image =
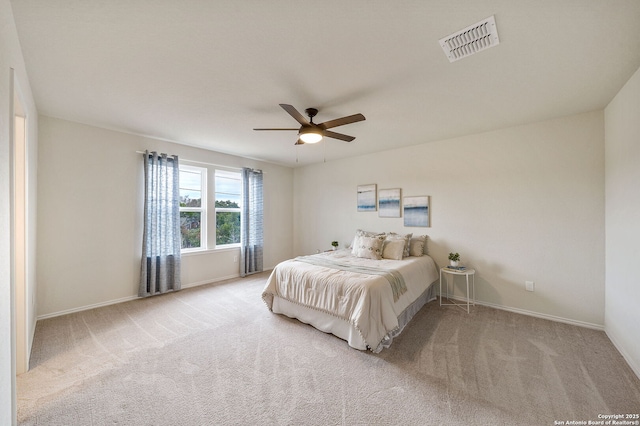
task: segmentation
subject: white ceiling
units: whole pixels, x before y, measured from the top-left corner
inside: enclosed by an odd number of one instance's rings
[[[292,0],[12,0],[12,7],[35,100],[41,114],[292,166],[297,166],[432,141],[604,108],[640,65],[640,0],[326,0],[322,1]],[[297,127],[296,122],[277,104],[290,103],[301,112],[310,106],[320,109],[316,123],[361,112],[366,121],[332,129],[357,137],[351,144],[329,138],[317,145],[294,146],[296,132],[254,132],[253,127]],[[438,39],[495,14],[500,45],[450,64],[438,43]]]

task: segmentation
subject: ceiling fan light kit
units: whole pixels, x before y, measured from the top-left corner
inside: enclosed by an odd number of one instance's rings
[[[299,134],[299,138],[302,142],[311,144],[320,142],[323,138],[321,133],[312,128],[306,128],[300,130]]]
[[[308,120],[292,106],[287,104],[281,104],[279,105],[301,125],[300,129],[292,128],[253,128],[257,131],[267,131],[274,130],[278,131],[289,130],[297,130],[299,137],[295,145],[299,145],[307,143],[318,143],[325,137],[337,139],[347,142],[353,141],[355,137],[327,130],[328,129],[360,121],[364,121],[365,117],[361,114],[356,114],[320,123],[314,123],[313,118],[318,114],[318,109],[314,108],[307,108],[305,111],[309,118]]]

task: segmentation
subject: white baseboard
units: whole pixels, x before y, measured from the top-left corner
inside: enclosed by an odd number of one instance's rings
[[[34,320],[31,328],[30,333],[28,336],[27,355],[27,371],[29,370],[31,354],[34,340],[37,321],[37,317],[35,322]]]
[[[211,279],[197,282],[186,284],[182,286],[182,289],[190,288],[199,286],[218,282],[236,278],[239,278],[240,276],[239,274],[235,274],[233,275],[226,276],[224,277],[220,277],[215,279]]]
[[[520,314],[568,324],[597,330],[604,331],[604,325],[597,324],[551,315],[536,312],[517,308],[514,308],[476,300],[475,304]],[[466,302],[466,298],[454,296],[449,297],[453,299]]]
[[[623,357],[629,366],[640,380],[640,366],[636,365],[632,358],[624,349],[616,339],[611,335],[607,331],[605,327],[605,332],[610,340],[618,351]]]
[[[546,319],[553,321],[560,322],[601,331],[604,331],[607,336],[614,346],[624,359],[636,376],[640,379],[640,366],[636,365],[632,358],[612,335],[608,333],[604,325],[596,324],[559,317],[516,308],[512,308],[476,300],[476,304],[493,308],[530,316]],[[452,296],[451,299],[462,301],[466,303],[466,298]]]
[[[69,314],[102,307],[134,300],[140,298],[137,296],[127,296],[129,297],[120,298],[94,304],[82,306],[61,311],[51,313],[43,315],[37,317],[37,320],[41,320],[55,317]]]
[[[138,296],[130,296],[121,298],[84,306],[78,307],[56,312],[51,313],[43,315],[37,317],[37,320],[41,320],[74,313],[92,309],[124,302],[130,301],[139,298]]]
[[[130,301],[140,298],[136,295],[93,304],[69,309],[43,315],[37,317],[37,320],[41,320],[60,316],[83,311]],[[232,275],[193,283],[186,284],[181,287],[185,289],[218,282],[230,279],[238,278],[239,274]]]

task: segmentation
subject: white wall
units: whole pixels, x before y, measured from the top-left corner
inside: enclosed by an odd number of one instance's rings
[[[357,228],[379,231],[411,232],[429,235],[428,251],[440,266],[444,265],[449,251],[460,252],[464,264],[477,268],[476,285],[478,299],[487,304],[599,328],[604,325],[604,117],[602,111],[588,113],[527,125],[304,167],[296,170],[294,179],[295,239],[295,254],[312,253],[319,249],[328,249],[331,241],[349,242]],[[356,208],[356,185],[376,183],[379,189],[401,188],[404,196],[431,195],[431,228],[404,228],[402,219],[379,218],[377,212],[357,213]],[[525,291],[525,280],[535,281],[535,293]]]
[[[25,67],[13,18],[10,2],[6,0],[0,0],[0,201],[0,352],[0,425],[16,424],[15,374],[13,355],[13,314],[11,306],[13,297],[11,289],[11,261],[10,240],[12,232],[10,225],[10,194],[11,190],[10,167],[10,134],[13,118],[11,106],[14,95],[14,88],[11,83],[11,69],[15,69],[14,76],[28,120],[27,137],[27,186],[28,206],[26,227],[28,235],[27,248],[28,254],[32,259],[35,255],[36,219],[37,128],[38,122],[37,113]],[[34,296],[36,279],[34,266],[28,264],[26,296],[30,301]],[[35,324],[35,309],[30,309],[27,319],[28,342],[29,348],[33,337],[32,331]]]
[[[606,167],[606,280],[605,330],[640,378],[640,333],[638,326],[640,322],[640,278],[635,272],[640,262],[640,251],[638,243],[640,239],[640,192],[638,188],[640,177],[640,68],[605,109]]]
[[[137,296],[141,253],[143,202],[143,156],[135,151],[153,150],[179,155],[182,160],[192,160],[236,167],[252,167],[264,170],[265,234],[264,266],[269,268],[292,255],[292,169],[205,150],[41,116],[39,141],[40,145],[38,247],[38,316],[44,317],[131,298]],[[239,253],[238,248],[183,256],[182,279],[183,287],[239,276],[239,264],[232,258]]]

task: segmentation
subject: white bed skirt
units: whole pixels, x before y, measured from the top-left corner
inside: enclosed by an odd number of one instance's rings
[[[274,295],[273,302],[272,311],[278,314],[282,314],[310,325],[321,331],[332,334],[348,342],[349,346],[361,350],[371,350],[378,354],[382,349],[390,346],[394,337],[400,334],[406,325],[425,304],[436,299],[436,280],[412,303],[404,310],[398,318],[398,328],[389,332],[383,341],[379,344],[377,348],[369,348],[356,328],[348,321],[318,310],[308,308],[298,304],[293,303]]]

